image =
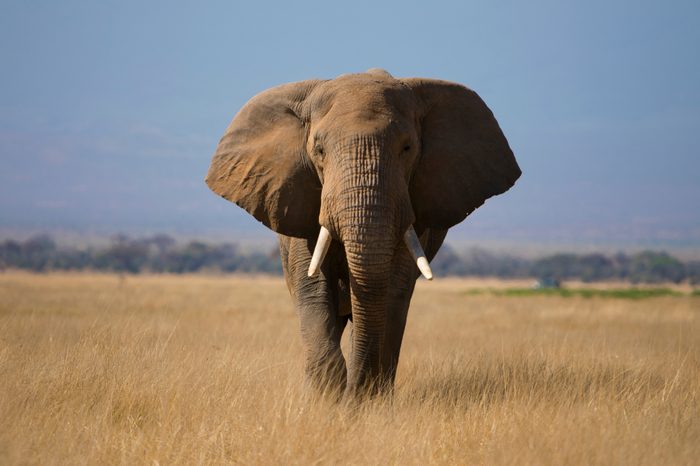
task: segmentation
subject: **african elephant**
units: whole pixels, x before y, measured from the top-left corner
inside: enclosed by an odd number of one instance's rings
[[[351,399],[393,387],[409,304],[420,269],[427,278],[433,278],[428,264],[442,244],[448,229],[462,220],[490,197],[507,191],[522,173],[492,112],[474,91],[455,83],[421,78],[396,79],[384,70],[372,69],[365,73],[344,75],[332,80],[309,80],[282,85],[265,91],[252,98],[233,119],[216,149],[205,181],[214,192],[243,208],[266,226],[277,232],[286,282],[299,315],[307,379],[315,386],[334,389]],[[348,321],[353,324],[351,348],[347,366],[339,344]]]

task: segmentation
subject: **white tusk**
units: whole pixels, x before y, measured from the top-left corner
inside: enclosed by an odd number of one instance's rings
[[[331,244],[331,239],[329,230],[322,226],[321,226],[317,242],[313,253],[308,272],[309,277],[315,276],[318,272]]]
[[[426,279],[431,280],[433,279],[433,274],[416,233],[412,225],[407,230],[404,236],[404,240],[409,251],[416,262],[419,269],[422,274]]]

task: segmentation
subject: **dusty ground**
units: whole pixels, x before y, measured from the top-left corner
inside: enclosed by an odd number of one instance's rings
[[[163,464],[180,463],[289,464],[698,464],[700,456],[700,297],[685,295],[637,300],[543,296],[513,297],[468,292],[475,288],[529,285],[452,280],[419,283],[409,321],[395,395],[352,409],[306,396],[301,383],[301,355],[296,318],[281,279],[197,276],[36,275],[0,273],[0,464]]]

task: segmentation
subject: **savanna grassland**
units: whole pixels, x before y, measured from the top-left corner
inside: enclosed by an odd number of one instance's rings
[[[418,284],[409,318],[395,394],[351,408],[309,395],[302,389],[302,362],[297,320],[282,279],[223,276],[130,276],[75,274],[34,275],[14,272],[0,274],[0,464],[569,464],[700,464],[700,296],[686,291],[634,295],[595,293],[543,294],[504,291],[504,283],[440,279]],[[522,289],[523,283],[506,285]]]

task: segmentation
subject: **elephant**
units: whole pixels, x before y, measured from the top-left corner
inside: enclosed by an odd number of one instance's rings
[[[449,228],[461,222],[488,198],[506,192],[522,174],[513,153],[492,112],[473,90],[449,81],[419,78],[396,78],[382,69],[371,69],[364,73],[346,74],[327,80],[314,79],[280,85],[256,95],[236,114],[216,148],[205,182],[213,192],[238,205],[277,234],[286,283],[298,314],[305,361],[305,381],[323,391],[329,390],[348,400],[392,391],[411,298],[419,275],[432,279],[429,263],[440,248]],[[352,327],[350,349],[346,362],[339,342],[349,321]]]

